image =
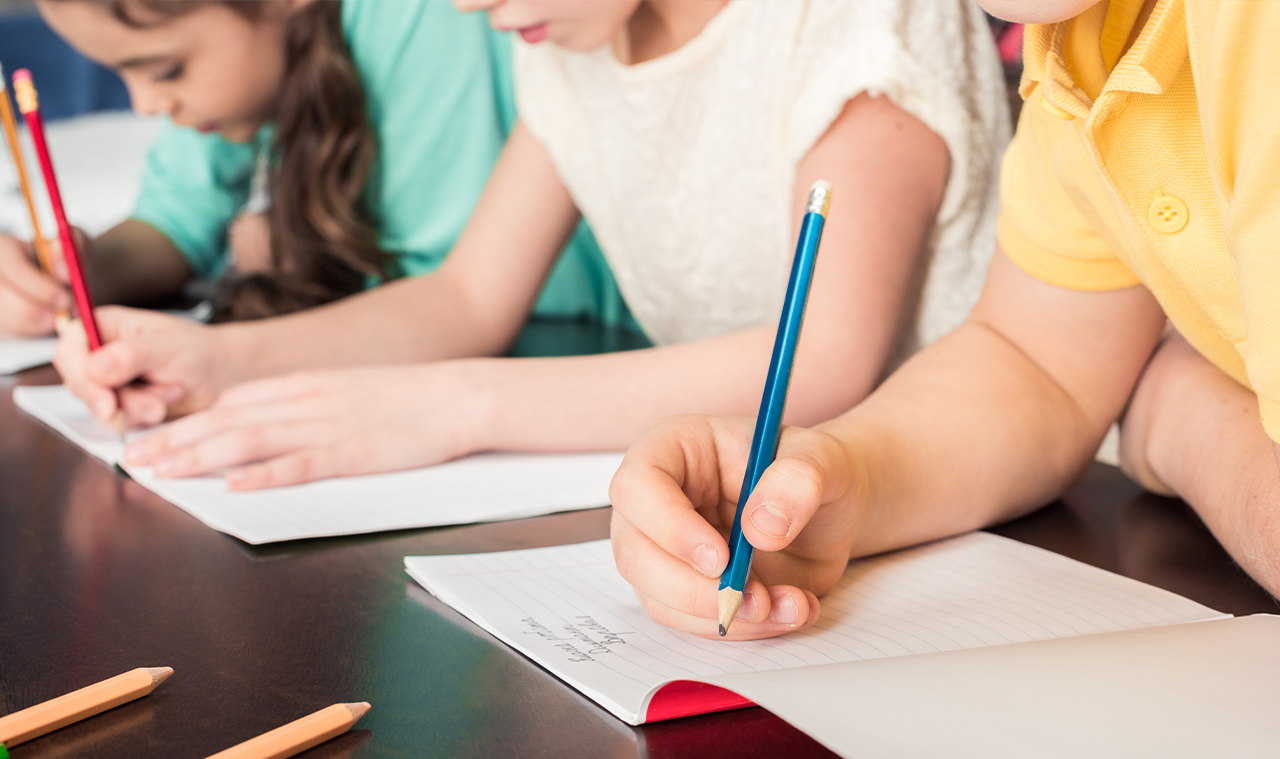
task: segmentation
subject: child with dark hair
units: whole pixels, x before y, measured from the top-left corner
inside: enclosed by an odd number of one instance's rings
[[[142,303],[177,294],[192,278],[221,279],[217,315],[224,320],[270,317],[330,302],[390,279],[432,272],[444,260],[467,220],[515,120],[508,39],[444,3],[351,0],[204,2],[164,0],[45,0],[38,5],[51,27],[82,52],[122,74],[138,112],[171,117],[150,156],[134,215],[87,244],[92,284],[99,302]],[[70,303],[65,285],[38,273],[30,245],[5,235],[0,238],[0,334],[33,335],[51,332],[55,307]],[[588,230],[580,226],[538,302],[537,314],[618,318],[624,305]],[[241,216],[256,179],[265,186],[262,213]]]

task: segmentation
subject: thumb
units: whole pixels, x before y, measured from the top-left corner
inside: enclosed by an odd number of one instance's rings
[[[756,548],[763,551],[778,551],[788,546],[815,515],[823,504],[834,501],[847,491],[852,474],[845,450],[835,438],[826,434],[802,429],[786,428],[783,432],[776,459],[764,472],[751,494],[743,511],[742,527],[745,537]]]

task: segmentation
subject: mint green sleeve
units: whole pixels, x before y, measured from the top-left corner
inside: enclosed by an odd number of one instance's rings
[[[208,279],[218,275],[225,267],[226,234],[228,226],[248,199],[255,163],[255,147],[250,144],[233,144],[214,134],[202,134],[195,130],[170,124],[165,125],[146,162],[141,189],[132,217],[155,228],[171,240],[187,260],[198,277]]]
[[[342,0],[344,34],[365,87],[368,115],[379,142],[378,158],[365,196],[379,229],[380,245],[396,257],[400,275],[415,276],[434,271],[448,255],[471,215],[516,118],[512,81],[510,35],[492,32],[484,13],[461,14],[447,1]],[[567,318],[584,317],[633,326],[609,267],[586,226],[581,225],[552,272],[535,307],[534,314]]]

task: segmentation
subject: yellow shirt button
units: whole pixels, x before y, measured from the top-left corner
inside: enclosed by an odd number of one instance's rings
[[[1057,118],[1069,121],[1075,119],[1074,115],[1059,108],[1050,103],[1043,93],[1040,100],[1042,106],[1048,113]]]
[[[1151,204],[1148,211],[1148,217],[1151,224],[1157,231],[1168,234],[1176,233],[1184,228],[1188,220],[1188,209],[1182,201],[1175,196],[1160,194]]]

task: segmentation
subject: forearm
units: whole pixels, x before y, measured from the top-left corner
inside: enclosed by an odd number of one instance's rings
[[[144,305],[180,294],[186,282],[192,278],[193,272],[186,259],[167,236],[145,223],[129,218],[90,242],[91,255],[89,269],[90,285],[96,301],[100,304]]]
[[[432,275],[390,283],[325,306],[290,315],[258,321],[225,324],[212,327],[222,348],[219,353],[232,365],[231,381],[235,383],[297,371],[385,364],[426,362],[449,358],[489,355],[503,351],[510,338],[505,330],[497,334],[476,324],[465,303],[459,302],[458,293]]]
[[[853,465],[862,469],[869,492],[859,494],[864,517],[852,546],[852,555],[867,555],[975,529],[1013,518],[1052,501],[1085,467],[1105,432],[1105,421],[1087,412],[1004,337],[984,326],[970,322],[905,364],[859,407],[818,429],[842,439]]]
[[[688,412],[755,417],[758,411],[775,330],[765,326],[703,341],[606,355],[529,359],[495,359],[474,363],[472,381],[481,402],[481,447],[511,450],[603,450],[627,448],[657,418]],[[798,351],[787,410],[787,423],[810,425],[843,411],[867,395],[882,369],[882,356],[851,350],[849,345],[827,346],[816,333],[803,337]]]
[[[1280,596],[1280,468],[1277,464],[1276,447],[1262,428],[1256,395],[1221,372],[1176,334],[1167,339],[1141,379],[1122,426],[1122,448],[1128,455],[1130,469],[1135,465],[1193,506],[1203,521],[1238,563],[1274,595]]]
[[[218,327],[229,375],[237,382],[300,370],[429,361],[501,354],[514,342],[559,252],[563,249],[580,216],[544,149],[518,124],[512,133],[469,222],[446,261],[433,273],[391,283],[320,308],[279,318]]]

